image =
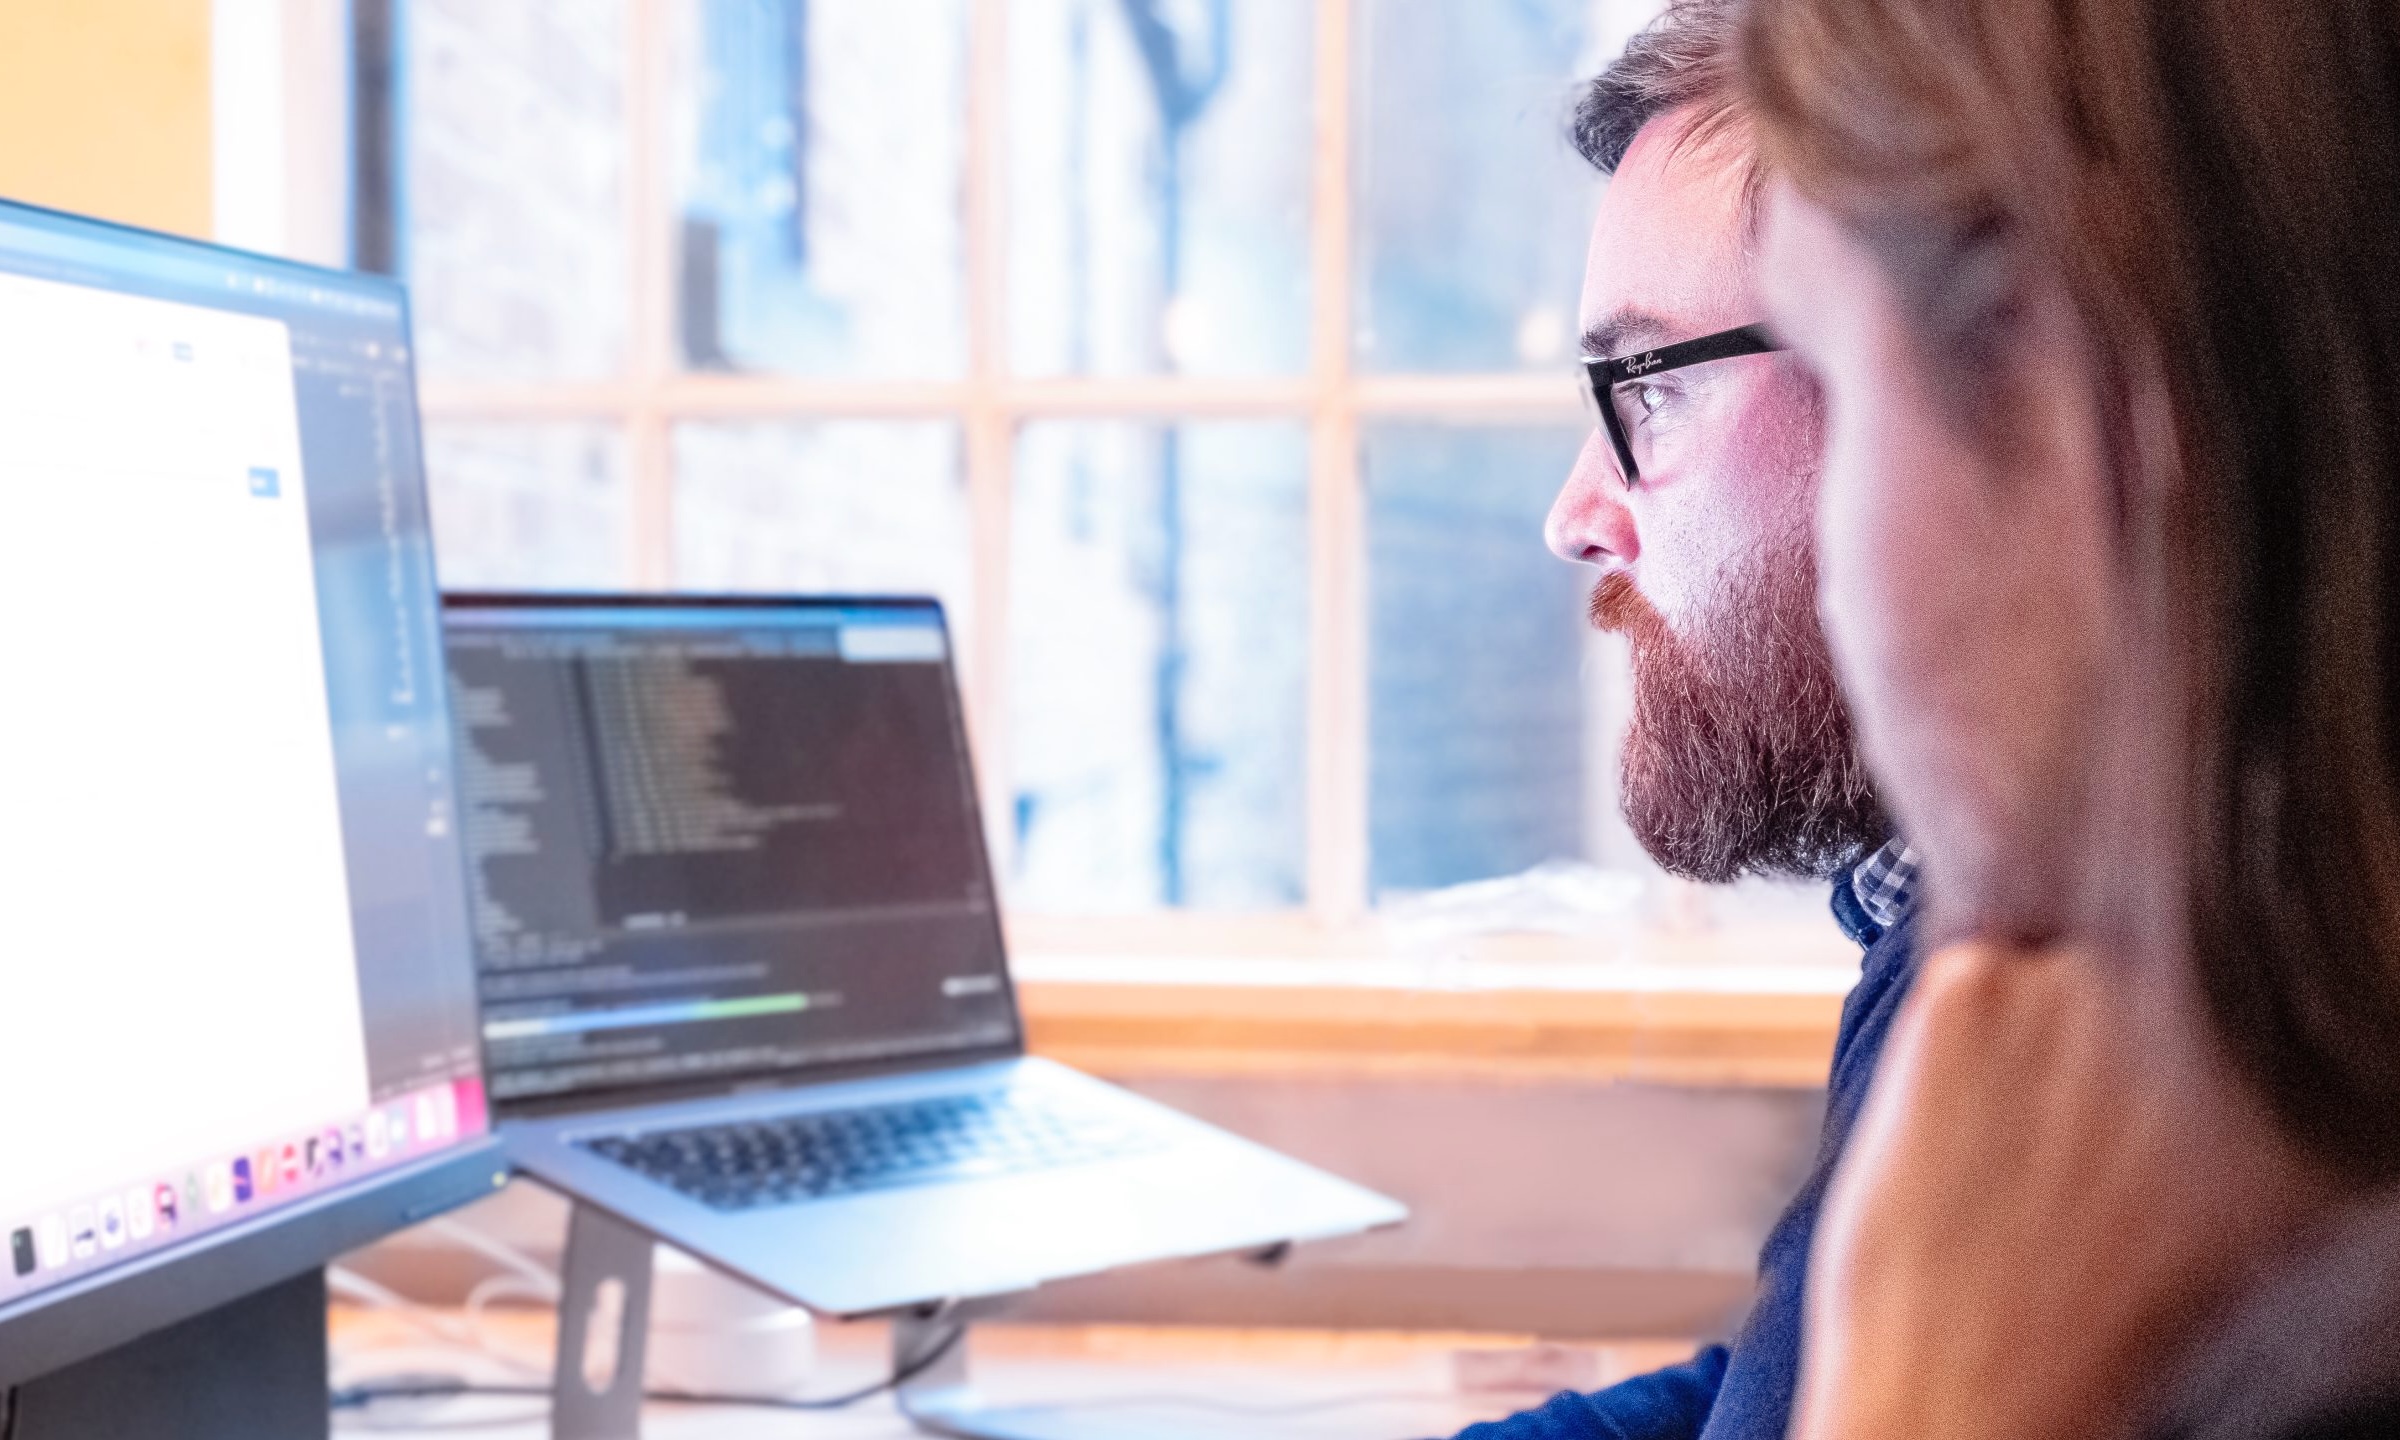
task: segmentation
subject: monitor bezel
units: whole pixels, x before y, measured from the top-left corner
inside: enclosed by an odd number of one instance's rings
[[[506,1182],[510,1174],[496,1125],[406,1165],[271,1208],[232,1226],[192,1237],[0,1303],[0,1386],[24,1384],[323,1266],[343,1253],[488,1194]],[[416,385],[413,312],[406,286],[393,277],[327,267],[0,197],[0,220],[72,238],[124,245],[143,255],[166,254],[290,275],[394,304],[406,343],[411,389]],[[419,468],[416,517],[431,540],[429,501]]]
[[[771,1086],[825,1083],[885,1074],[919,1072],[1021,1057],[1027,1052],[1023,1008],[1008,950],[983,808],[982,783],[963,707],[954,641],[945,606],[938,598],[924,595],[725,592],[666,592],[445,590],[441,598],[446,634],[453,618],[474,611],[565,611],[605,609],[706,612],[728,610],[879,610],[930,612],[943,634],[946,690],[965,753],[969,814],[977,856],[994,903],[989,919],[991,941],[1000,959],[1012,1034],[1007,1042],[930,1050],[895,1059],[798,1065],[688,1081],[650,1081],[551,1095],[489,1099],[494,1114],[501,1119],[545,1117],[751,1092]],[[490,1097],[491,1060],[487,1047],[483,1067]]]
[[[495,1192],[511,1177],[503,1143],[495,1129],[417,1162],[260,1213],[233,1226],[86,1274],[0,1306],[0,1387],[28,1382],[318,1268],[340,1255]]]

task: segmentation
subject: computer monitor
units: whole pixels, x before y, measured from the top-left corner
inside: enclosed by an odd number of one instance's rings
[[[14,205],[0,205],[0,659],[9,677],[0,715],[0,978],[0,1386],[29,1382],[317,1269],[336,1253],[491,1189],[500,1174],[482,1089],[465,873],[452,800],[452,752],[404,293],[392,280],[331,272]],[[40,1382],[25,1388],[25,1425],[40,1422]],[[214,1434],[188,1414],[177,1434]]]

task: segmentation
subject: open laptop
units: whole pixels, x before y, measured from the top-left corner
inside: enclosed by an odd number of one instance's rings
[[[843,1317],[1027,1290],[1046,1281],[1149,1261],[1260,1249],[1398,1223],[1397,1203],[1057,1064],[1029,1057],[1006,960],[944,616],[932,600],[452,595],[445,616],[478,955],[487,1079],[514,1162],[537,1177],[800,1304]]]

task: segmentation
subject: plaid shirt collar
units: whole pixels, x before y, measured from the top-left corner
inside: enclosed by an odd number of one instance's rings
[[[1915,899],[1920,857],[1904,839],[1896,836],[1870,854],[1853,869],[1847,882],[1860,910],[1882,931],[1889,931],[1907,914]]]

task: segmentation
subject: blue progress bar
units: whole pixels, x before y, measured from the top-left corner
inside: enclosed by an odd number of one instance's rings
[[[669,1003],[583,1013],[488,1021],[482,1029],[487,1040],[503,1040],[559,1034],[666,1025],[800,1012],[810,1007],[807,994],[790,993],[733,999]]]

